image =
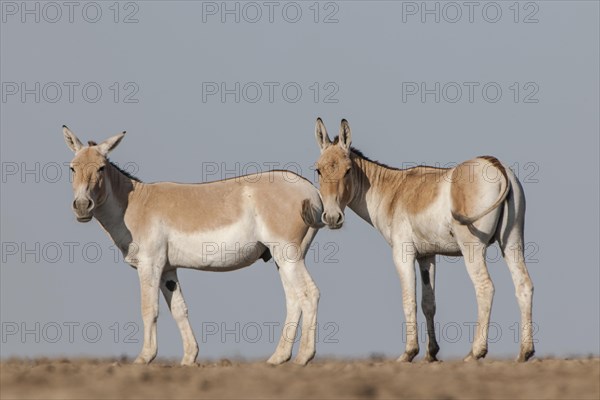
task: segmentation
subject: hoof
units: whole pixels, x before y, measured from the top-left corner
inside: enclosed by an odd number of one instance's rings
[[[142,351],[134,361],[133,364],[144,365],[150,364],[155,358],[156,356],[156,352],[152,353],[149,355],[145,353]]]
[[[473,351],[469,352],[467,356],[464,359],[465,362],[476,361],[480,359],[485,357],[487,353],[487,349],[483,349],[474,354]]]
[[[133,362],[133,364],[140,365],[147,365],[151,362],[150,360],[146,360],[145,358],[138,356]]]
[[[517,359],[518,362],[524,362],[528,361],[535,353],[535,349],[531,349],[526,351],[521,351]]]
[[[416,350],[408,351],[402,354],[397,360],[397,362],[408,363],[412,362],[412,361],[416,355],[417,355],[419,350],[417,348]]]
[[[196,363],[197,355],[198,355],[198,351],[196,348],[196,351],[189,353],[184,353],[184,355],[180,364],[182,366],[198,366],[198,363]]]
[[[268,364],[273,365],[279,365],[284,363],[288,361],[291,357],[291,355],[287,356],[280,356],[276,354],[273,354],[267,361]]]
[[[296,365],[303,366],[307,365],[314,357],[315,355],[314,353],[308,356],[304,356],[298,355],[293,361],[293,363]]]
[[[440,349],[437,343],[433,343],[429,344],[428,347],[427,353],[424,359],[425,361],[430,362],[435,362],[439,361],[436,357]]]

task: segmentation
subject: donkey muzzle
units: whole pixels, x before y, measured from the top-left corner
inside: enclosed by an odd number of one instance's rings
[[[92,211],[94,207],[94,201],[86,197],[82,198],[78,198],[73,201],[72,207],[78,222],[89,222],[92,218]]]
[[[330,229],[337,229],[341,228],[344,222],[344,214],[340,211],[336,211],[338,212],[330,212],[332,213],[323,212],[322,217],[322,222],[327,225]]]

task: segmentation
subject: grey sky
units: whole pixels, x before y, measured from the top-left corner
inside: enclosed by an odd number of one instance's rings
[[[1,226],[2,260],[0,287],[2,333],[1,356],[81,355],[136,356],[142,340],[137,273],[120,260],[115,261],[111,241],[96,223],[78,224],[70,209],[72,196],[66,163],[73,157],[62,137],[61,126],[66,123],[83,140],[102,140],[125,129],[129,132],[111,159],[135,172],[144,181],[199,182],[272,167],[296,169],[314,182],[312,166],[319,153],[313,135],[316,116],[322,116],[332,137],[344,116],[350,121],[355,146],[372,158],[399,167],[422,163],[445,165],[490,153],[514,168],[523,183],[527,199],[526,235],[528,267],[535,285],[534,310],[538,356],[599,353],[599,49],[598,2],[588,1],[543,1],[519,4],[518,15],[513,2],[479,2],[472,10],[458,2],[460,8],[430,1],[427,6],[440,9],[440,22],[420,9],[422,2],[358,1],[320,2],[317,17],[314,2],[274,3],[271,10],[262,3],[226,2],[231,9],[239,8],[239,24],[233,14],[220,15],[222,2],[139,1],[119,4],[118,15],[112,2],[80,3],[70,12],[60,1],[61,16],[48,3],[2,1],[1,48]],[[403,349],[401,294],[389,247],[376,231],[349,211],[342,231],[319,231],[307,265],[321,292],[317,356],[358,357],[376,353],[399,357]],[[284,294],[273,263],[261,263],[230,273],[179,272],[202,358],[229,357],[268,358],[277,343],[269,338],[270,323],[284,323]],[[442,358],[461,357],[469,351],[469,324],[476,321],[475,295],[462,260],[439,259],[437,279],[437,314]],[[496,289],[489,355],[515,358],[519,348],[514,336],[519,314],[509,273],[493,246],[489,267]],[[183,353],[178,331],[162,299],[159,326],[159,356],[179,358]],[[22,14],[22,4],[39,9],[39,23],[33,14]],[[21,337],[23,327],[39,333],[39,344],[34,333]],[[221,83],[234,92],[221,98]],[[223,327],[238,333],[221,336]],[[33,90],[22,99],[22,89]],[[421,89],[433,90],[422,98]]]

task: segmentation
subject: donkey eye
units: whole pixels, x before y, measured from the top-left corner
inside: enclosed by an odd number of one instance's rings
[[[316,169],[317,174],[320,176],[321,176],[321,171],[318,169]]]
[[[101,166],[98,168],[98,172],[102,172],[103,171],[105,167],[103,166]]]
[[[349,168],[348,168],[345,173],[345,177],[346,176],[350,173],[351,169]]]
[[[75,171],[73,167],[70,167],[70,171],[73,173],[75,173]]]

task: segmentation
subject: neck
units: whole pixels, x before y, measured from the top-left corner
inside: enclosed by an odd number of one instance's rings
[[[402,171],[384,166],[365,158],[361,155],[351,151],[351,159],[353,163],[352,173],[353,191],[352,199],[348,206],[363,219],[380,230],[388,223],[387,218],[387,209],[391,199],[387,199],[385,188],[389,188],[389,184],[399,183],[402,175]]]
[[[142,183],[127,176],[111,163],[107,163],[106,170],[106,184],[105,199],[98,205],[94,211],[94,216],[119,248],[125,252],[128,248],[132,240],[131,234],[125,225],[124,218],[127,209],[132,196],[139,192],[143,185]]]

